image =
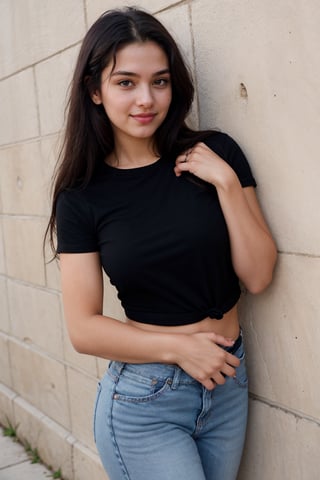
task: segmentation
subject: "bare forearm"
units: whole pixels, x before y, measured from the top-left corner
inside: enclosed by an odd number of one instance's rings
[[[250,208],[240,183],[235,179],[226,186],[217,189],[220,202],[228,228],[230,239],[233,265],[238,276],[252,293],[259,293],[270,283],[276,259],[276,248],[273,240],[267,229],[259,220]]]
[[[132,363],[147,363],[151,362],[174,363],[175,357],[174,352],[176,347],[175,345],[177,338],[169,334],[153,332],[148,332],[109,317],[101,315],[95,315],[89,318],[84,318],[77,322],[76,328],[69,327],[69,334],[74,347],[78,352],[112,360],[115,360]]]
[[[102,315],[95,315],[86,319],[78,320],[76,329],[72,330],[69,324],[69,331],[72,342],[78,352],[129,363],[148,363],[155,362],[177,364],[193,377],[209,389],[214,388],[215,383],[224,384],[226,375],[235,376],[235,367],[239,366],[239,360],[235,357],[218,346],[231,346],[233,341],[215,333],[209,332],[190,334],[175,334],[146,331]]]

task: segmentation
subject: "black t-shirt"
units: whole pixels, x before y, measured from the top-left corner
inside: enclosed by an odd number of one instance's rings
[[[151,165],[130,169],[118,169],[102,163],[86,188],[64,191],[59,195],[57,205],[57,232],[59,253],[72,253],[99,252],[102,266],[117,289],[119,298],[128,318],[148,324],[173,326],[194,323],[208,316],[219,319],[236,304],[240,295],[239,282],[232,265],[229,238],[227,228],[214,186],[187,175],[176,177],[173,170],[175,159],[161,158]],[[246,158],[237,144],[227,134],[215,133],[204,142],[234,169],[243,187],[256,185]]]

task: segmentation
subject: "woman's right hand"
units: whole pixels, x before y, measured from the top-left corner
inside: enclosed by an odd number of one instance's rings
[[[235,376],[236,373],[235,368],[239,366],[240,362],[238,358],[224,350],[221,346],[229,347],[233,345],[233,341],[222,336],[211,332],[204,332],[187,335],[179,335],[177,339],[176,362],[185,372],[198,381],[206,388],[210,390],[214,389],[217,384],[221,385],[225,383],[225,376]]]

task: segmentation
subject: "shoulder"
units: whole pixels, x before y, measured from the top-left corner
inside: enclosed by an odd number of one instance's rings
[[[63,190],[58,194],[57,201],[57,212],[60,213],[66,210],[72,209],[74,208],[78,210],[82,210],[87,208],[87,203],[86,199],[85,190],[80,189],[76,188],[68,189]]]
[[[247,159],[242,149],[236,141],[229,135],[223,132],[213,132],[212,134],[203,140],[203,142],[232,167],[237,174],[243,187],[248,186],[256,186],[256,182],[252,174],[251,168]]]
[[[223,158],[228,157],[236,150],[240,149],[240,147],[236,141],[228,134],[224,132],[218,131],[214,132],[202,141],[210,148]]]
[[[57,198],[56,211],[56,225],[57,239],[58,243],[57,248],[57,253],[82,253],[96,251],[98,250],[95,235],[95,225],[94,216],[82,190],[75,189],[62,191]]]
[[[85,189],[71,188],[73,189],[66,189],[60,192],[57,198],[56,207],[56,218],[57,228],[64,226],[77,224],[89,227],[93,225],[94,221],[94,217],[92,209],[87,197],[87,190]]]
[[[97,196],[99,196],[100,190],[104,188],[105,178],[103,170],[101,168],[96,170],[93,174],[91,178],[88,182],[84,184],[79,181],[74,186],[66,188],[59,193],[57,199],[57,206],[62,208],[68,206],[72,207],[74,205],[81,209],[88,209],[93,200]]]

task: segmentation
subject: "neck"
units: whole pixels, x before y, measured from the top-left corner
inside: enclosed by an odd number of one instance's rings
[[[123,142],[115,141],[115,147],[113,151],[107,160],[110,165],[119,168],[134,168],[148,165],[153,163],[160,157],[155,152],[153,146],[153,142],[149,139],[130,139],[130,141]]]

